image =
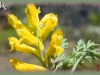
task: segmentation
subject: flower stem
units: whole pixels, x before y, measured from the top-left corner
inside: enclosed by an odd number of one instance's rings
[[[47,68],[46,67],[46,65],[44,59],[40,46],[39,41],[38,44],[38,50],[40,57],[38,58],[41,63],[42,63],[43,67]],[[36,32],[36,37],[39,38],[38,36],[40,31],[40,27]]]
[[[46,67],[43,55],[41,51],[40,44],[38,50],[39,51],[40,59],[40,61],[44,67]]]
[[[81,60],[87,53],[86,51],[76,62],[72,68],[71,73],[73,73]]]

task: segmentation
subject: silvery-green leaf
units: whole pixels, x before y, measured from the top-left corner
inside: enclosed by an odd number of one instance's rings
[[[58,64],[57,63],[55,70],[56,70],[63,65],[63,62],[62,62]]]
[[[68,48],[68,43],[66,41],[68,40],[64,38],[62,42],[61,47],[65,49]]]
[[[54,57],[55,58],[58,56],[55,52]]]
[[[99,46],[99,44],[94,44],[96,43],[92,42],[89,40],[87,44],[87,48],[89,48],[95,46]]]
[[[73,47],[73,49],[69,54],[68,56],[64,61],[63,65],[67,67],[72,67],[73,65],[73,68],[72,69],[76,66],[75,64],[79,65],[77,63],[81,64],[80,65],[85,63],[87,61],[91,63],[93,62],[93,59],[98,59],[99,56],[100,58],[100,53],[97,47],[98,45],[99,44],[94,44],[96,43],[90,41],[90,39],[87,43],[86,45],[85,43],[82,39],[78,41],[77,46],[76,44],[74,49]],[[75,66],[74,67],[74,65],[75,65]],[[72,71],[73,71],[74,70],[72,70]]]
[[[66,58],[64,54],[61,55],[54,60],[57,62],[63,60]]]
[[[82,55],[84,53],[82,52],[78,52],[78,54],[77,52],[75,56],[77,57]]]
[[[75,47],[74,49],[73,47],[73,52],[76,53]]]
[[[99,60],[99,57],[98,59],[95,55],[94,58],[95,60]]]
[[[81,38],[78,42],[78,46],[79,45],[83,44],[83,40]]]
[[[92,59],[92,57],[90,56],[86,56],[85,59]]]

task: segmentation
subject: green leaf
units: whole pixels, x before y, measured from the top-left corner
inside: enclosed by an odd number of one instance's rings
[[[78,52],[78,54],[77,52],[75,56],[78,57],[82,55],[84,53],[82,52]]]
[[[74,53],[78,52],[74,49],[76,48],[73,48],[73,53]]]
[[[64,60],[66,58],[64,54],[61,55],[55,59],[55,62],[58,62]]]
[[[100,53],[98,49],[98,47],[99,45],[94,43],[93,41],[92,43],[90,39],[86,44],[82,39],[78,41],[76,46],[74,46],[76,47],[72,49],[74,50],[71,50],[67,57],[67,59],[66,57],[63,63],[63,67],[70,68],[68,67],[73,67],[71,71],[71,72],[75,71],[75,70],[77,66],[77,65],[81,64],[80,65],[85,63],[87,61],[91,63],[95,60],[94,59],[96,60],[99,59],[100,55]]]
[[[61,47],[65,49],[68,48],[68,43],[66,41],[68,40],[64,38],[62,42]]]
[[[54,58],[58,58],[56,57],[58,56],[55,52],[54,57]]]
[[[92,43],[90,39],[87,44],[87,48],[89,48],[95,46],[93,47],[99,46],[99,44],[95,44],[93,41]]]
[[[81,39],[80,39],[77,44],[80,46],[85,42]]]
[[[54,71],[55,71],[64,64],[63,63],[62,61],[61,63],[57,64],[56,67]]]

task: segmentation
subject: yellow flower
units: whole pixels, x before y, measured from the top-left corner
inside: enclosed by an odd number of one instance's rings
[[[57,15],[51,14],[47,14],[46,17],[45,15],[41,21],[41,23],[44,23],[44,27],[40,30],[40,35],[39,33],[40,38],[44,41],[47,37],[52,30],[53,32],[53,30],[57,24],[58,22],[58,20]]]
[[[20,28],[27,29],[26,26],[23,25],[19,19],[18,21],[18,18],[12,14],[8,14],[8,18],[7,16],[9,24],[12,25],[12,26],[15,30]]]
[[[48,13],[50,14],[46,14],[41,20],[40,23],[44,24],[45,25],[48,20],[48,19],[52,18],[53,20],[58,21],[57,16],[57,15],[52,14],[54,13]]]
[[[36,29],[40,27],[40,26],[38,14],[41,12],[39,7],[37,10],[36,7],[34,4],[28,4],[26,7],[25,11],[28,19],[28,27],[31,32],[33,30],[35,32],[38,30]]]
[[[8,21],[13,27],[13,29],[14,27],[16,31],[18,36],[21,37],[22,41],[22,42],[26,42],[27,44],[32,45],[38,47],[39,43],[42,51],[44,48],[44,46],[42,42],[37,38],[33,35],[32,36],[31,32],[29,32],[29,30],[20,22],[19,21],[17,18],[18,17],[13,16],[15,15],[9,14],[8,17]]]
[[[50,45],[55,45],[60,46],[62,42],[63,38],[63,34],[61,30],[62,29],[59,29],[57,30],[52,34],[51,39]]]
[[[27,45],[23,43],[22,44],[20,43],[21,41],[14,37],[10,37],[8,38],[9,42],[10,47],[11,45],[11,50],[10,51],[16,50],[23,53],[28,54],[33,54],[39,57],[39,55],[38,50],[37,50],[34,48]]]
[[[50,57],[54,56],[55,52],[58,56],[63,52],[63,48],[60,47],[61,44],[63,39],[63,35],[61,30],[60,29],[56,31],[55,31],[52,36],[51,39],[50,45],[48,49],[47,50],[45,58],[45,61],[48,65],[49,59]]]
[[[11,62],[13,68],[21,72],[43,72],[47,71],[47,69],[43,67],[37,65],[31,64],[26,63],[22,62],[19,60],[15,58],[10,58],[10,62]]]

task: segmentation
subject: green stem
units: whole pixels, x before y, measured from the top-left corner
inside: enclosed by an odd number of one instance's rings
[[[86,51],[76,62],[72,68],[71,73],[73,73],[81,60],[87,53]]]
[[[32,55],[33,55],[38,58],[41,63],[42,63],[40,57],[32,53]]]
[[[42,63],[43,67],[47,68],[46,67],[46,65],[44,59],[40,46],[39,41],[38,44],[38,50],[40,57],[38,57],[39,61]],[[36,32],[36,37],[38,38],[39,33],[40,31],[40,27]]]
[[[51,68],[50,57],[48,57],[48,68],[50,69]]]
[[[40,48],[40,44],[38,50],[39,51],[40,59],[40,61],[44,67],[46,67],[44,59],[42,52]]]

